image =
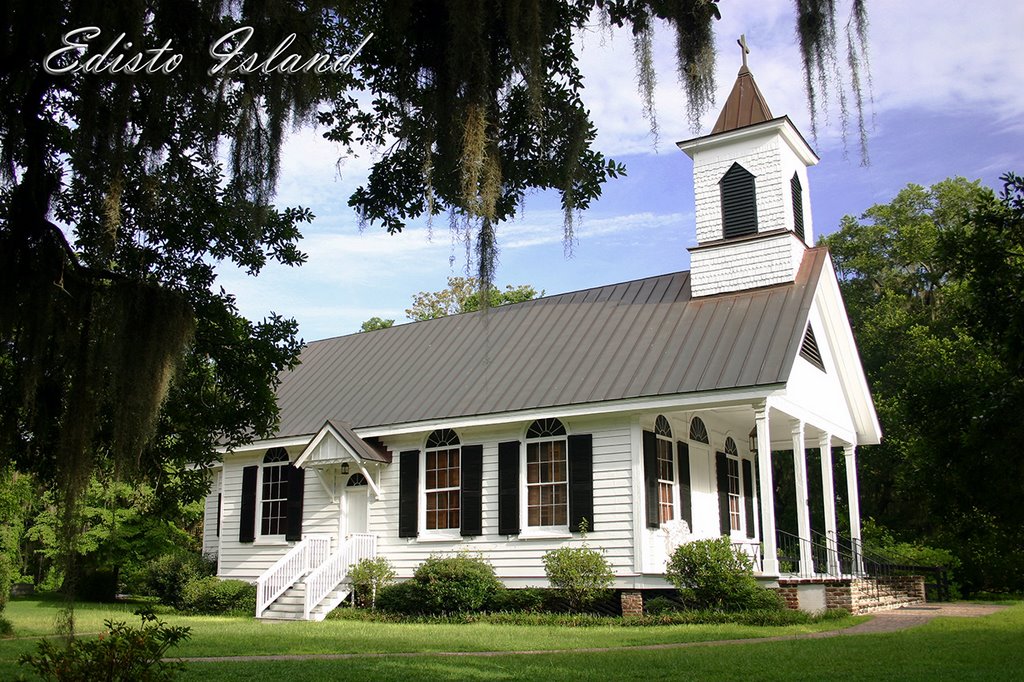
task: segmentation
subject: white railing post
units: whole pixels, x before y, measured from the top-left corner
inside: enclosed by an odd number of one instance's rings
[[[321,563],[329,552],[330,536],[314,535],[301,540],[257,579],[257,593],[256,618],[261,617],[268,606],[311,570],[311,562]]]
[[[328,557],[311,571],[307,577],[303,611],[304,619],[309,619],[309,614],[334,590],[348,577],[351,567],[363,559],[376,557],[376,536],[371,534],[353,534],[338,549],[334,554]]]

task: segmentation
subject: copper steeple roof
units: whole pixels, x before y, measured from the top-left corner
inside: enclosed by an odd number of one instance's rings
[[[773,117],[763,96],[757,86],[750,71],[744,62],[740,69],[735,83],[717,120],[711,134],[722,133],[773,119]]]

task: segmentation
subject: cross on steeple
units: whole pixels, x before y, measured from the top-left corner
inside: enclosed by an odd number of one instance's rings
[[[741,34],[741,38],[737,40],[737,44],[741,47],[742,65],[745,69],[747,66],[747,56],[750,52],[745,39],[745,34]]]

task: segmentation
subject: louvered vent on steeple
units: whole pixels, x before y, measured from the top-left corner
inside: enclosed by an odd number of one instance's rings
[[[804,336],[799,353],[805,359],[820,370],[825,371],[825,369],[817,342],[812,328],[809,324]]]
[[[723,238],[730,238],[757,233],[757,209],[755,183],[755,177],[740,164],[734,162],[719,182],[722,202]]]
[[[791,194],[793,209],[794,231],[801,241],[805,241],[803,202],[802,196],[803,192],[798,173],[794,173],[791,179]]]

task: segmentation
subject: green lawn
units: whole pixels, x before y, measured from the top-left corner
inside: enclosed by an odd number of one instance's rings
[[[893,634],[731,645],[726,649],[714,646],[648,651],[627,650],[604,653],[567,653],[457,657],[430,656],[374,658],[353,660],[208,663],[190,663],[182,679],[210,681],[219,679],[278,680],[282,678],[319,679],[468,679],[491,680],[522,679],[668,679],[713,677],[717,679],[880,679],[1009,679],[1024,672],[1024,603],[985,618],[939,619],[923,627]],[[551,650],[585,647],[627,647],[644,644],[693,642],[804,633],[852,624],[855,620],[782,628],[727,626],[613,627],[573,628],[473,625],[400,625],[333,620],[320,623],[265,624],[242,618],[164,616],[168,622],[192,626],[194,638],[176,651],[177,656],[194,657],[287,653],[376,653],[462,651]],[[5,612],[19,635],[41,635],[51,630],[55,604],[29,600],[14,600]],[[132,620],[131,607],[81,605],[78,611],[80,632],[100,631],[104,617]],[[20,673],[16,656],[35,647],[32,640],[0,641],[0,680]]]

